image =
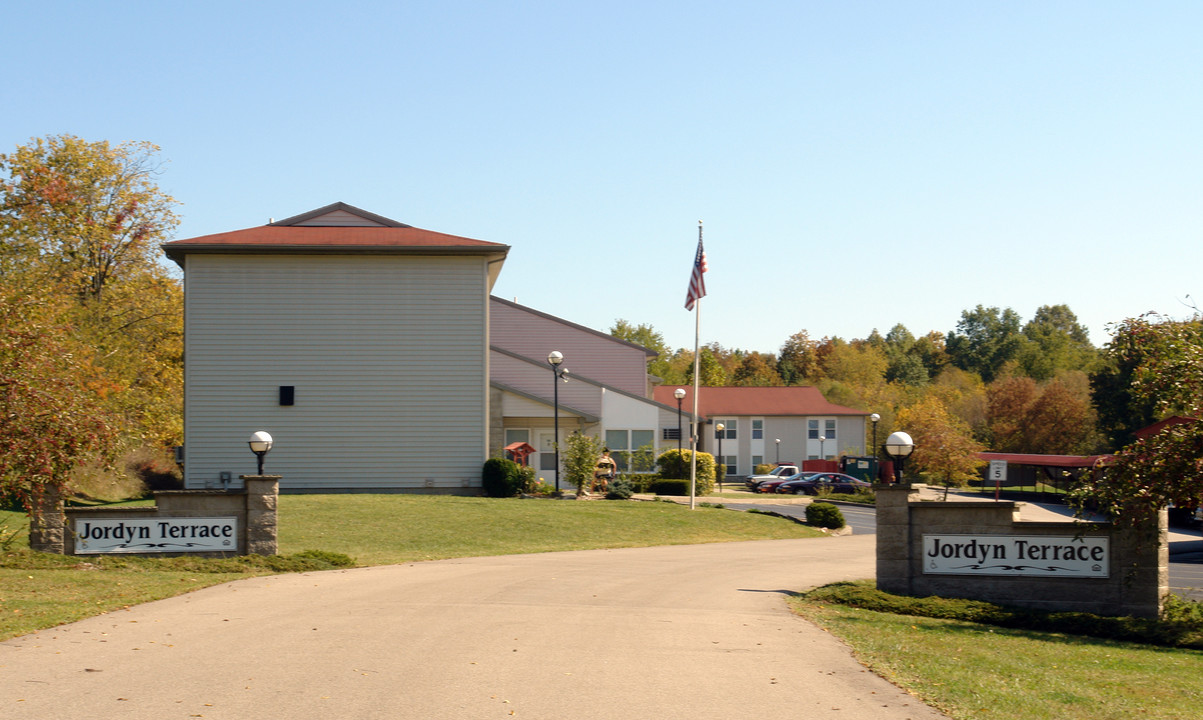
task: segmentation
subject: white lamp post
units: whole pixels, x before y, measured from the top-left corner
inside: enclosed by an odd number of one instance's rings
[[[825,445],[826,435],[819,435],[820,445],[820,460],[825,460]]]
[[[880,419],[880,414],[874,413],[869,416],[869,418],[873,425],[873,441],[872,446],[874,450],[874,455],[876,456],[878,452],[877,443],[877,424]]]
[[[776,464],[780,466],[780,444],[781,440],[779,439],[775,439],[776,453]]]
[[[558,494],[560,487],[560,464],[558,418],[558,380],[567,381],[568,370],[560,367],[563,361],[563,355],[558,351],[553,351],[548,355],[547,360],[553,372],[553,430],[554,434],[553,443],[555,458],[555,488]]]
[[[674,392],[674,396],[677,401],[678,407],[678,455],[682,455],[682,423],[681,419],[682,413],[682,402],[686,394],[686,390],[683,388],[677,388]]]
[[[264,431],[256,431],[249,437],[248,444],[251,450],[257,457],[257,461],[258,475],[263,475],[263,469],[264,457],[271,449],[273,445],[273,440],[271,435]]]
[[[885,452],[897,463],[896,483],[903,484],[903,468],[904,462],[914,451],[914,443],[910,435],[905,432],[898,431],[891,434],[887,439],[884,445]]]
[[[726,470],[722,454],[722,441],[725,429],[724,423],[716,423],[716,435],[718,442],[718,465],[722,466],[721,473],[718,466],[716,466],[716,472],[718,478],[720,493],[722,492],[722,481]]]

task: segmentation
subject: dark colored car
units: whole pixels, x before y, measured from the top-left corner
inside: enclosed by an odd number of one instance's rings
[[[774,491],[781,494],[798,494],[817,495],[825,489],[829,492],[851,494],[863,490],[868,490],[872,489],[872,484],[860,479],[840,473],[807,473],[808,477],[791,478],[776,485]]]
[[[761,481],[753,488],[753,492],[760,493],[773,493],[781,485],[787,482],[802,480],[821,473],[804,471],[785,477]]]

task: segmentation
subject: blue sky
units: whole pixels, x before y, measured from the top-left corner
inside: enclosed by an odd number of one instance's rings
[[[914,334],[954,329],[962,311],[978,304],[1014,308],[1026,321],[1040,305],[1067,303],[1102,345],[1107,324],[1151,310],[1184,317],[1190,297],[1203,298],[1203,3],[1193,2],[547,2],[304,2],[45,2],[6,7],[0,90],[0,152],[43,135],[70,133],[92,140],[150,140],[163,148],[162,187],[182,203],[177,239],[254,226],[341,201],[423,228],[512,245],[495,294],[603,331],[619,318],[653,325],[672,347],[693,347],[694,319],[682,306],[701,219],[710,269],[702,310],[702,343],[775,352],[792,333],[858,338],[903,322]]]

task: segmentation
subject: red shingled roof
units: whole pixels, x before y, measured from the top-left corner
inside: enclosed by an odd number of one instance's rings
[[[833,404],[827,401],[816,387],[809,386],[793,386],[789,387],[701,387],[699,393],[699,414],[708,417],[727,416],[868,416],[868,412]],[[679,387],[686,389],[686,396],[682,403],[683,408],[692,408],[692,387],[666,385],[654,388],[654,401],[673,407],[677,406],[674,391]]]
[[[301,252],[363,252],[413,254],[505,254],[510,250],[507,245],[460,237],[413,227],[342,203],[335,203],[325,207],[263,226],[168,242],[161,245],[167,256],[178,262],[183,255],[198,252],[221,253]]]
[[[163,249],[171,259],[190,252],[241,252],[289,250],[300,251],[308,250],[317,251],[351,250],[404,252],[491,253],[508,251],[507,245],[465,238],[409,227],[295,227],[263,226],[163,243]]]

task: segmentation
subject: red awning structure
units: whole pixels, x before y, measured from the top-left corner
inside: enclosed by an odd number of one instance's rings
[[[1026,465],[1042,467],[1077,468],[1094,468],[1100,460],[1104,460],[1110,457],[1109,455],[1076,456],[1014,453],[1004,453],[982,452],[976,456],[983,461],[1002,460],[1009,464]]]
[[[521,465],[527,465],[527,459],[532,453],[536,452],[536,448],[525,442],[514,442],[504,448],[509,458]]]

